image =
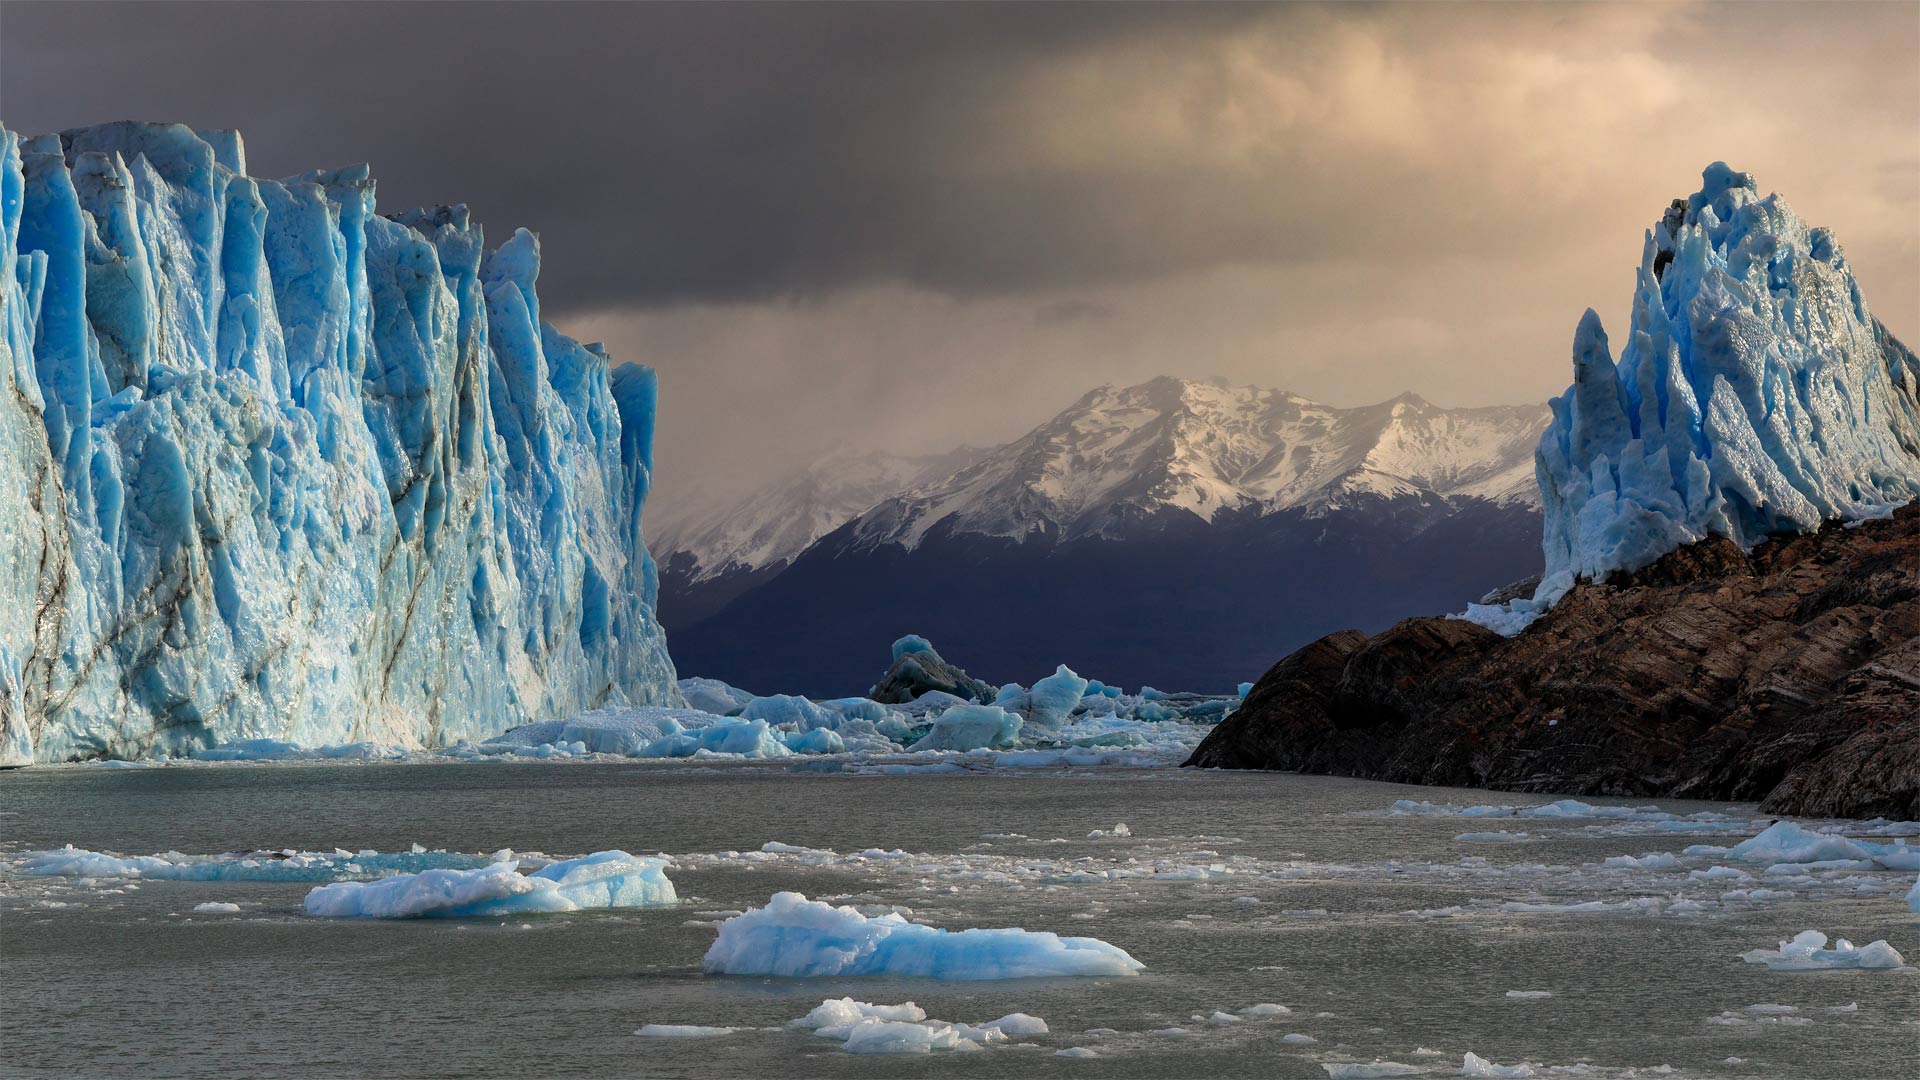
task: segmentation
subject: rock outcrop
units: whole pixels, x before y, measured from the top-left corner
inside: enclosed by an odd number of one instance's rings
[[[1193,766],[1290,770],[1413,783],[1583,794],[1758,800],[1768,812],[1826,816],[1920,818],[1920,502],[1884,518],[1769,539],[1747,554],[1726,537],[1712,536],[1672,552],[1640,570],[1578,584],[1522,634],[1510,638],[1457,618],[1413,618],[1371,637],[1350,630],[1325,637],[1277,662],[1186,763]]]

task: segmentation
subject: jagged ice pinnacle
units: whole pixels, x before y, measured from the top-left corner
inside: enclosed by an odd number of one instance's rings
[[[0,471],[10,478],[0,489],[0,755],[13,761],[180,753],[232,739],[271,737],[314,746],[364,739],[430,746],[611,703],[682,704],[652,606],[656,573],[640,536],[640,512],[649,485],[656,382],[648,368],[620,367],[540,321],[538,239],[522,229],[492,252],[462,206],[378,217],[367,165],[273,181],[248,177],[239,134],[128,121],[25,139],[0,127]]]
[[[1828,521],[1880,516],[1920,495],[1920,361],[1873,317],[1840,247],[1827,229],[1808,227],[1777,194],[1760,197],[1753,177],[1717,162],[1704,171],[1701,191],[1673,205],[1647,235],[1636,280],[1630,335],[1616,363],[1597,314],[1586,311],[1573,339],[1574,384],[1552,403],[1553,418],[1536,452],[1536,473],[1544,507],[1545,568],[1539,593],[1507,608],[1473,607],[1467,616],[1508,633],[1522,628],[1580,579],[1639,569],[1684,544],[1720,534],[1748,549],[1773,533],[1809,531]]]

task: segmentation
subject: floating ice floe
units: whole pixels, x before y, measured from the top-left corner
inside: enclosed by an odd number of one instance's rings
[[[1526,1080],[1537,1075],[1535,1069],[1531,1064],[1524,1062],[1509,1066],[1499,1065],[1468,1051],[1464,1056],[1463,1063],[1459,1075],[1480,1080]]]
[[[732,1027],[723,1027],[688,1025],[647,1024],[636,1030],[633,1035],[647,1038],[680,1039],[715,1037],[733,1034],[740,1029]]]
[[[512,856],[510,851],[487,856],[425,849],[416,845],[411,852],[385,853],[374,851],[297,852],[289,850],[226,855],[186,855],[175,851],[157,855],[125,857],[66,846],[60,849],[26,852],[16,857],[15,870],[26,876],[83,878],[137,878],[153,880],[323,882],[438,869],[471,871]]]
[[[1322,1067],[1328,1074],[1330,1080],[1369,1080],[1416,1075],[1426,1071],[1424,1067],[1389,1061],[1377,1061],[1369,1063],[1322,1063]]]
[[[192,910],[195,914],[238,914],[241,910],[240,906],[230,902],[204,902],[194,906]]]
[[[1823,865],[1838,869],[1920,870],[1920,846],[1907,845],[1903,840],[1880,843],[1810,830],[1792,821],[1779,821],[1750,839],[1729,847],[1694,845],[1685,849],[1685,855],[1720,857],[1757,863]]]
[[[853,908],[812,901],[795,892],[776,893],[767,905],[723,922],[703,962],[708,973],[797,977],[892,974],[954,980],[972,980],[1059,976],[1127,976],[1145,967],[1121,949],[1097,939],[1015,929],[976,929],[950,931],[909,922],[894,912],[870,917]]]
[[[838,1040],[849,1053],[928,1053],[934,1051],[973,1051],[1015,1038],[1049,1033],[1045,1020],[1025,1013],[1015,1013],[978,1025],[932,1020],[913,1001],[895,1005],[878,1005],[849,998],[828,999],[803,1017],[791,1022],[791,1026],[811,1030],[816,1036]]]
[[[1781,941],[1778,950],[1752,950],[1740,956],[1746,963],[1763,964],[1771,971],[1788,972],[1859,969],[1864,970],[1889,970],[1903,967],[1903,956],[1883,939],[1856,948],[1848,939],[1838,939],[1828,949],[1828,935],[1811,929],[1801,933],[1789,941]]]
[[[315,888],[307,895],[303,910],[312,916],[389,918],[489,916],[568,912],[589,909],[665,906],[677,900],[674,888],[664,873],[665,861],[612,850],[550,864],[530,874],[519,874],[516,861],[511,860],[472,870],[429,870],[416,874],[404,874],[369,882],[340,882]]]
[[[1920,914],[1920,880],[1916,880],[1915,884],[1908,892],[1905,897],[1906,902],[1910,910]]]

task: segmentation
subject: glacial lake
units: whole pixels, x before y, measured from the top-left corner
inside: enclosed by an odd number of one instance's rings
[[[1779,872],[1702,855],[1610,869],[1603,859],[1737,843],[1763,824],[1751,805],[1660,803],[1670,814],[1723,813],[1728,827],[1675,833],[1653,818],[1464,818],[1442,808],[1390,815],[1395,801],[1526,806],[1552,797],[1409,787],[1330,778],[1170,770],[1009,770],[971,775],[821,775],[762,766],[503,763],[30,769],[0,774],[0,856],[67,845],[131,855],[285,849],[536,851],[562,857],[611,848],[673,856],[677,907],[484,920],[347,921],[301,915],[307,884],[47,879],[0,872],[0,1075],[36,1077],[1025,1077],[1315,1077],[1340,1063],[1396,1062],[1456,1077],[1468,1052],[1502,1065],[1530,1062],[1539,1076],[1910,1080],[1920,1068],[1920,972],[1774,973],[1739,956],[1812,928],[1862,944],[1881,938],[1918,961],[1917,919],[1901,900],[1914,874],[1835,869]],[[937,927],[1011,926],[1105,939],[1146,964],[1139,977],[965,982],[885,977],[799,980],[702,975],[717,913],[759,906],[780,889],[850,904],[898,905]],[[1051,1032],[965,1054],[861,1056],[786,1025],[830,997],[890,1004],[912,1000],[937,1019],[977,1023],[1018,1011],[1045,1018]],[[649,1022],[753,1029],[686,1041],[635,1037]],[[1220,1020],[1258,1002],[1287,1006],[1286,1015]],[[239,904],[239,914],[194,914],[206,902]],[[769,841],[817,851],[761,853]]]

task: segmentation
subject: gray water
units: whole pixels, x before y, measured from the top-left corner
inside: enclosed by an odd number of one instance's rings
[[[0,845],[10,852],[66,845],[132,854],[286,848],[535,850],[564,856],[608,848],[689,856],[670,873],[684,901],[678,908],[505,920],[333,921],[299,915],[306,884],[150,882],[131,892],[10,876],[0,885],[0,1074],[12,1076],[378,1077],[1147,1076],[1323,1077],[1322,1061],[1390,1059],[1457,1076],[1466,1050],[1497,1062],[1589,1067],[1580,1076],[1662,1075],[1872,1080],[1920,1076],[1920,980],[1911,972],[1774,974],[1737,956],[1810,928],[1920,954],[1900,893],[1831,881],[1764,905],[1724,905],[1703,915],[1499,913],[1485,901],[1718,894],[1675,875],[1600,874],[1599,859],[1734,838],[1596,835],[1589,822],[1523,825],[1535,839],[1507,845],[1455,841],[1455,834],[1499,824],[1382,815],[1394,799],[1518,803],[1530,797],[1282,775],[1132,771],[899,777],[799,775],[762,767],[706,770],[535,764],[25,770],[0,775]],[[909,905],[917,919],[943,926],[1018,926],[1107,939],[1148,965],[1137,978],[952,983],[892,978],[797,980],[703,976],[699,962],[714,933],[694,912],[752,907],[782,888],[853,902]],[[1046,1018],[1052,1034],[970,1055],[864,1057],[791,1029],[673,1042],[632,1036],[646,1022],[777,1028],[831,996],[887,1003],[915,1000],[935,1018],[976,1023],[1019,1010]],[[1049,884],[1025,862],[1219,864],[1242,871],[1220,880]],[[851,852],[874,847],[925,853],[918,869],[826,857],[755,865],[717,855],[772,841]],[[1758,1003],[1795,1005],[1806,1024],[1707,1022]],[[1263,1001],[1289,1005],[1292,1015],[1230,1024],[1191,1019]],[[191,915],[204,900],[242,903],[240,916]],[[1482,908],[1453,918],[1402,913],[1478,902]],[[1130,840],[1085,838],[1124,820]],[[1072,1045],[1095,1049],[1095,1060],[1054,1057]],[[1507,999],[1512,989],[1551,991],[1546,1000]],[[1280,1041],[1293,1031],[1319,1040],[1305,1047]],[[1662,804],[1680,812],[1726,805]]]

